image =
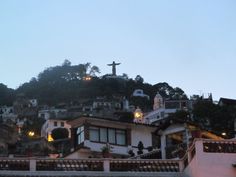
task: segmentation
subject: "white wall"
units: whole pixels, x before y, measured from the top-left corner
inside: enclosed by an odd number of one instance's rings
[[[196,150],[196,154],[194,158],[190,164],[184,171],[184,177],[236,177],[236,168],[235,168],[231,165],[236,162],[236,153],[211,153],[203,152],[203,141],[199,140],[195,143]]]
[[[72,153],[66,156],[65,159],[87,159],[90,155],[91,157],[91,153],[89,152],[88,152],[81,150],[82,151],[78,150],[80,151],[75,151]]]
[[[156,121],[159,121],[163,119],[168,117],[170,115],[168,114],[174,113],[178,110],[176,109],[171,109],[159,108],[159,109],[149,112],[148,114],[144,116],[145,122],[151,124]]]
[[[232,164],[236,162],[236,153],[207,153],[202,151],[203,149],[203,145],[201,141],[197,141],[196,143],[197,153],[197,165],[199,170],[199,174],[198,177],[235,177],[236,175],[236,168],[233,168]]]
[[[198,177],[199,175],[198,173],[199,169],[197,165],[196,156],[195,156],[189,164],[184,171],[184,176],[182,177]]]
[[[44,124],[41,129],[41,137],[43,137],[47,139],[47,134],[51,133],[54,129],[59,128],[66,128],[68,130],[69,134],[69,139],[71,136],[71,129],[70,131],[71,125],[67,124],[68,123],[64,120],[50,119],[48,120],[44,123]],[[64,127],[61,126],[61,122],[64,122]],[[54,126],[54,122],[57,122],[57,126]]]
[[[156,129],[156,127],[151,127],[139,125],[134,125],[133,127],[132,125],[131,134],[131,145],[137,147],[139,142],[139,141],[143,141],[142,142],[144,146],[144,148],[146,148],[150,146],[152,146],[152,131],[153,133]],[[137,153],[137,148],[133,148],[135,153]],[[144,153],[146,151],[145,149]]]

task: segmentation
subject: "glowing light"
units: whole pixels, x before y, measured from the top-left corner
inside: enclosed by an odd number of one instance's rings
[[[134,112],[134,122],[138,122],[143,123],[144,119],[143,118],[143,114],[140,108],[137,108]]]
[[[29,131],[28,134],[28,136],[32,137],[36,134],[32,131]]]
[[[135,118],[142,118],[142,113],[140,112],[135,112],[135,116],[134,114]]]
[[[51,135],[50,133],[48,136],[48,140],[47,138],[48,142],[50,142],[54,141],[54,140]]]
[[[228,135],[224,132],[222,132],[221,135],[225,136]]]
[[[86,76],[82,78],[84,79],[82,80],[86,81],[90,81],[92,79],[91,76]]]

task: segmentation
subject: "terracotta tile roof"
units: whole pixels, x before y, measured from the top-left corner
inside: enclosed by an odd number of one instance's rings
[[[121,119],[117,119],[104,117],[93,117],[95,116],[91,117],[88,116],[84,117],[80,117],[76,119],[66,122],[71,125],[72,128],[75,128],[80,124],[87,120],[102,120],[112,122],[116,123],[115,122],[119,123],[130,124],[140,125],[152,127],[156,127],[158,126],[148,124],[136,123],[133,122],[133,121]]]

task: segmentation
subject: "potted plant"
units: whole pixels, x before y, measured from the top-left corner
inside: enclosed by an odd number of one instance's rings
[[[144,145],[143,145],[142,141],[139,141],[138,146],[138,153],[137,151],[138,155],[143,154]]]
[[[131,148],[128,152],[128,154],[131,156],[129,157],[134,157],[135,155],[135,154]]]
[[[110,156],[111,151],[112,153],[112,148],[114,147],[110,146],[111,145],[107,143],[106,145],[101,148],[102,154],[104,158],[109,158]]]

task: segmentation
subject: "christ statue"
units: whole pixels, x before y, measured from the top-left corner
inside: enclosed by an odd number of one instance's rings
[[[122,63],[115,63],[115,62],[114,60],[112,64],[107,64],[108,66],[112,66],[112,75],[115,76],[116,76],[116,65],[120,65]]]

